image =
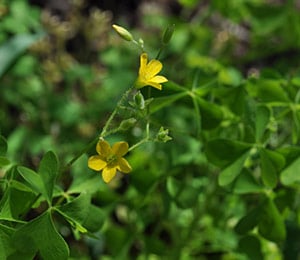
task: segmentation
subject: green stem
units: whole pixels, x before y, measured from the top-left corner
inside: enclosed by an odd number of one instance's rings
[[[128,150],[128,152],[129,152],[136,148],[142,144],[148,142],[150,139],[147,137],[145,137],[145,138],[141,140],[135,144],[131,146]]]
[[[158,60],[161,54],[165,47],[165,45],[162,45],[159,50],[156,56],[157,61]]]
[[[115,116],[122,104],[129,95],[132,90],[135,87],[133,86],[132,86],[124,93],[118,102],[117,105],[106,122],[105,126],[104,126],[102,131],[100,135],[100,137],[104,137],[108,135],[108,129],[111,123]]]

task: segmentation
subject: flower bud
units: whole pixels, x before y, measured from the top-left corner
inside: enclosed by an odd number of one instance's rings
[[[164,143],[170,140],[172,140],[172,139],[169,135],[168,137],[169,131],[168,129],[164,129],[162,126],[159,130],[158,134],[157,132],[156,140],[161,142],[165,142]]]
[[[162,41],[164,45],[168,44],[173,34],[175,28],[175,24],[171,24],[173,25],[169,25],[166,29],[163,35]]]
[[[112,24],[113,29],[118,33],[120,37],[127,41],[133,41],[133,37],[131,33],[129,31],[122,27],[114,24],[113,26]]]
[[[134,96],[134,103],[136,107],[142,110],[145,108],[145,101],[143,96],[141,92],[139,90]]]
[[[132,127],[137,121],[135,118],[128,118],[130,119],[126,119],[122,121],[119,127],[119,130],[124,131],[125,131]]]

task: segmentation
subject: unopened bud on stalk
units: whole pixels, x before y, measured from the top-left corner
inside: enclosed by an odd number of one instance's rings
[[[145,107],[145,101],[143,96],[141,92],[139,91],[135,94],[134,98],[134,102],[137,108],[141,109],[142,111]]]
[[[120,37],[127,41],[132,41],[134,40],[132,35],[129,31],[122,27],[114,24],[113,26],[112,24],[113,29],[118,33]]]
[[[120,125],[119,128],[121,131],[125,131],[127,130],[136,124],[137,120],[134,118],[128,118],[130,119],[123,120]]]

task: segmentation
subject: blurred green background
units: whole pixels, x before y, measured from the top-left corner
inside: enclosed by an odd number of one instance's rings
[[[284,187],[279,183],[262,193],[273,194],[278,208],[285,221],[287,237],[279,242],[255,228],[257,215],[252,214],[253,222],[243,233],[235,228],[240,219],[261,200],[261,188],[249,188],[250,192],[219,186],[218,181],[219,168],[210,163],[209,151],[205,150],[207,142],[216,138],[224,138],[250,143],[254,140],[250,130],[254,121],[254,102],[262,103],[295,101],[298,105],[297,92],[300,86],[299,60],[300,48],[300,5],[298,0],[177,0],[136,1],[56,0],[1,0],[0,10],[0,134],[7,139],[8,149],[7,156],[12,162],[36,168],[43,154],[50,149],[56,152],[63,166],[97,136],[121,95],[137,78],[140,50],[118,37],[111,27],[113,23],[126,27],[135,37],[144,39],[145,51],[154,59],[160,47],[163,31],[171,24],[175,24],[174,36],[159,58],[164,65],[162,74],[171,81],[160,91],[152,90],[152,97],[162,98],[156,112],[152,114],[153,127],[158,130],[162,125],[169,129],[173,140],[163,144],[151,143],[142,145],[126,157],[134,169],[131,174],[116,179],[110,186],[103,183],[101,176],[87,168],[87,155],[80,158],[69,171],[59,178],[59,186],[66,190],[79,193],[86,190],[93,194],[92,203],[100,208],[103,225],[95,231],[95,237],[75,236],[67,225],[57,220],[58,229],[70,247],[70,259],[298,259],[300,255],[300,239],[299,186]],[[295,113],[285,112],[276,107],[262,124],[270,130],[266,148],[275,149],[291,145],[296,148],[293,157],[289,154],[289,162],[298,156],[300,123],[299,108],[295,105]],[[125,140],[131,145],[143,138],[144,130],[138,125],[129,130],[109,137],[110,142]],[[187,89],[197,89],[200,101],[197,106],[189,96],[177,96],[175,84]],[[214,154],[219,149],[226,159],[232,151],[217,144],[218,148],[211,148]],[[27,216],[27,220],[38,214],[36,209]],[[279,87],[285,85],[292,86],[283,93]],[[270,231],[275,224],[267,221]],[[257,178],[254,167],[249,167]],[[220,161],[216,166],[225,166]],[[278,116],[282,112],[286,117]]]

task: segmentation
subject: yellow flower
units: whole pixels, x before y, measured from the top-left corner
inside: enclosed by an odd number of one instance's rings
[[[98,154],[91,156],[88,160],[88,167],[94,170],[98,171],[102,170],[102,174],[103,180],[107,183],[111,181],[116,174],[117,170],[124,173],[129,173],[132,169],[128,162],[123,157],[128,151],[128,142],[117,142],[111,147],[109,143],[105,140],[101,140],[97,143],[96,150]]]
[[[157,60],[153,59],[148,64],[148,57],[147,53],[142,53],[140,57],[140,62],[139,75],[135,85],[137,88],[141,88],[145,86],[149,85],[160,90],[162,89],[162,85],[159,83],[163,83],[168,81],[168,79],[163,76],[157,75],[161,70],[163,66],[161,62]]]

